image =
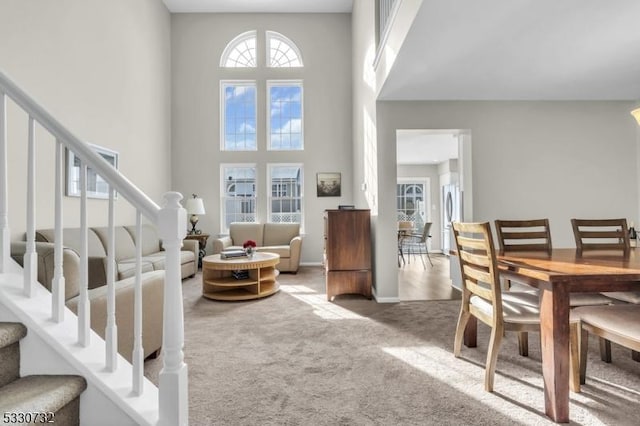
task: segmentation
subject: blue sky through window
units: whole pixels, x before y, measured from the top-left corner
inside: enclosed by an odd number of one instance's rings
[[[249,84],[224,84],[224,149],[229,150],[257,150],[256,133],[256,87],[254,83]]]
[[[303,149],[302,125],[302,85],[295,83],[286,85],[274,85],[269,88],[270,110],[270,149],[279,150],[299,150]]]

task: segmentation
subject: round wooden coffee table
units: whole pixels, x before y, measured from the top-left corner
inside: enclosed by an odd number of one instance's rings
[[[237,301],[261,298],[271,295],[279,291],[279,284],[276,279],[280,272],[275,268],[281,257],[277,254],[266,252],[256,252],[251,259],[245,257],[226,259],[221,259],[219,254],[204,257],[202,263],[202,287],[203,297],[216,300],[229,301]]]

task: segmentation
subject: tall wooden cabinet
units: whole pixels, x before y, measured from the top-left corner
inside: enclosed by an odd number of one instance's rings
[[[372,274],[371,267],[371,247],[370,210],[324,210],[324,263],[326,279],[326,290],[328,300],[332,300],[335,295],[354,293],[363,295],[371,299]]]

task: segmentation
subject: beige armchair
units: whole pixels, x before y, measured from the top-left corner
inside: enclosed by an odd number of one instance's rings
[[[142,333],[144,353],[144,358],[157,356],[162,345],[163,321],[164,270],[149,271],[142,274],[143,314],[143,328]],[[118,329],[118,353],[131,362],[134,340],[134,286],[135,276],[116,282],[116,322]],[[72,249],[64,247],[63,252],[63,272],[65,280],[65,305],[76,314],[79,300],[80,260],[79,254]],[[88,294],[90,305],[90,328],[104,339],[107,314],[107,302],[106,285],[90,287]],[[38,257],[38,281],[50,291],[54,272],[54,243],[36,242],[36,250]],[[19,264],[23,265],[23,257],[26,250],[26,242],[12,242],[11,247],[11,255]]]

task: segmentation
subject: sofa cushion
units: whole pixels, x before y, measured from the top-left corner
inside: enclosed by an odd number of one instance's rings
[[[78,253],[81,253],[81,228],[63,228],[62,241],[63,246],[71,248]],[[88,255],[90,257],[102,257],[106,256],[106,251],[98,235],[91,228],[87,229]],[[55,229],[40,229],[42,230],[36,230],[35,240],[41,242],[46,242],[55,243]]]
[[[235,222],[230,224],[230,235],[234,246],[242,246],[245,241],[250,240],[255,241],[258,246],[263,246],[263,224],[259,223],[249,223]]]
[[[161,251],[160,240],[157,231],[155,227],[149,224],[142,224],[142,255],[144,256],[156,253]],[[137,243],[136,232],[136,226],[125,226],[125,228],[129,233],[135,245]]]
[[[265,223],[264,226],[263,246],[281,246],[286,245],[288,246],[293,238],[299,235],[300,225],[297,223]]]
[[[151,263],[155,271],[156,270],[165,270],[165,252],[158,252],[147,256],[143,256],[143,261],[146,262]],[[181,265],[183,265],[195,261],[193,252],[187,251],[180,251],[180,261]]]
[[[258,251],[262,252],[266,252],[278,254],[281,258],[290,258],[290,246],[288,245],[281,245],[279,246],[265,246],[258,248]]]
[[[135,276],[136,260],[133,258],[129,259],[124,259],[120,261],[116,264],[117,273],[118,275],[117,279],[120,280]],[[151,262],[145,261],[143,259],[142,266],[142,273],[154,271],[154,268]]]
[[[114,226],[115,238],[115,259],[118,263],[123,259],[127,259],[135,257],[136,253],[136,249],[133,238],[127,229],[123,226]],[[108,227],[97,227],[92,228],[98,236],[103,245],[105,252],[108,245]]]

